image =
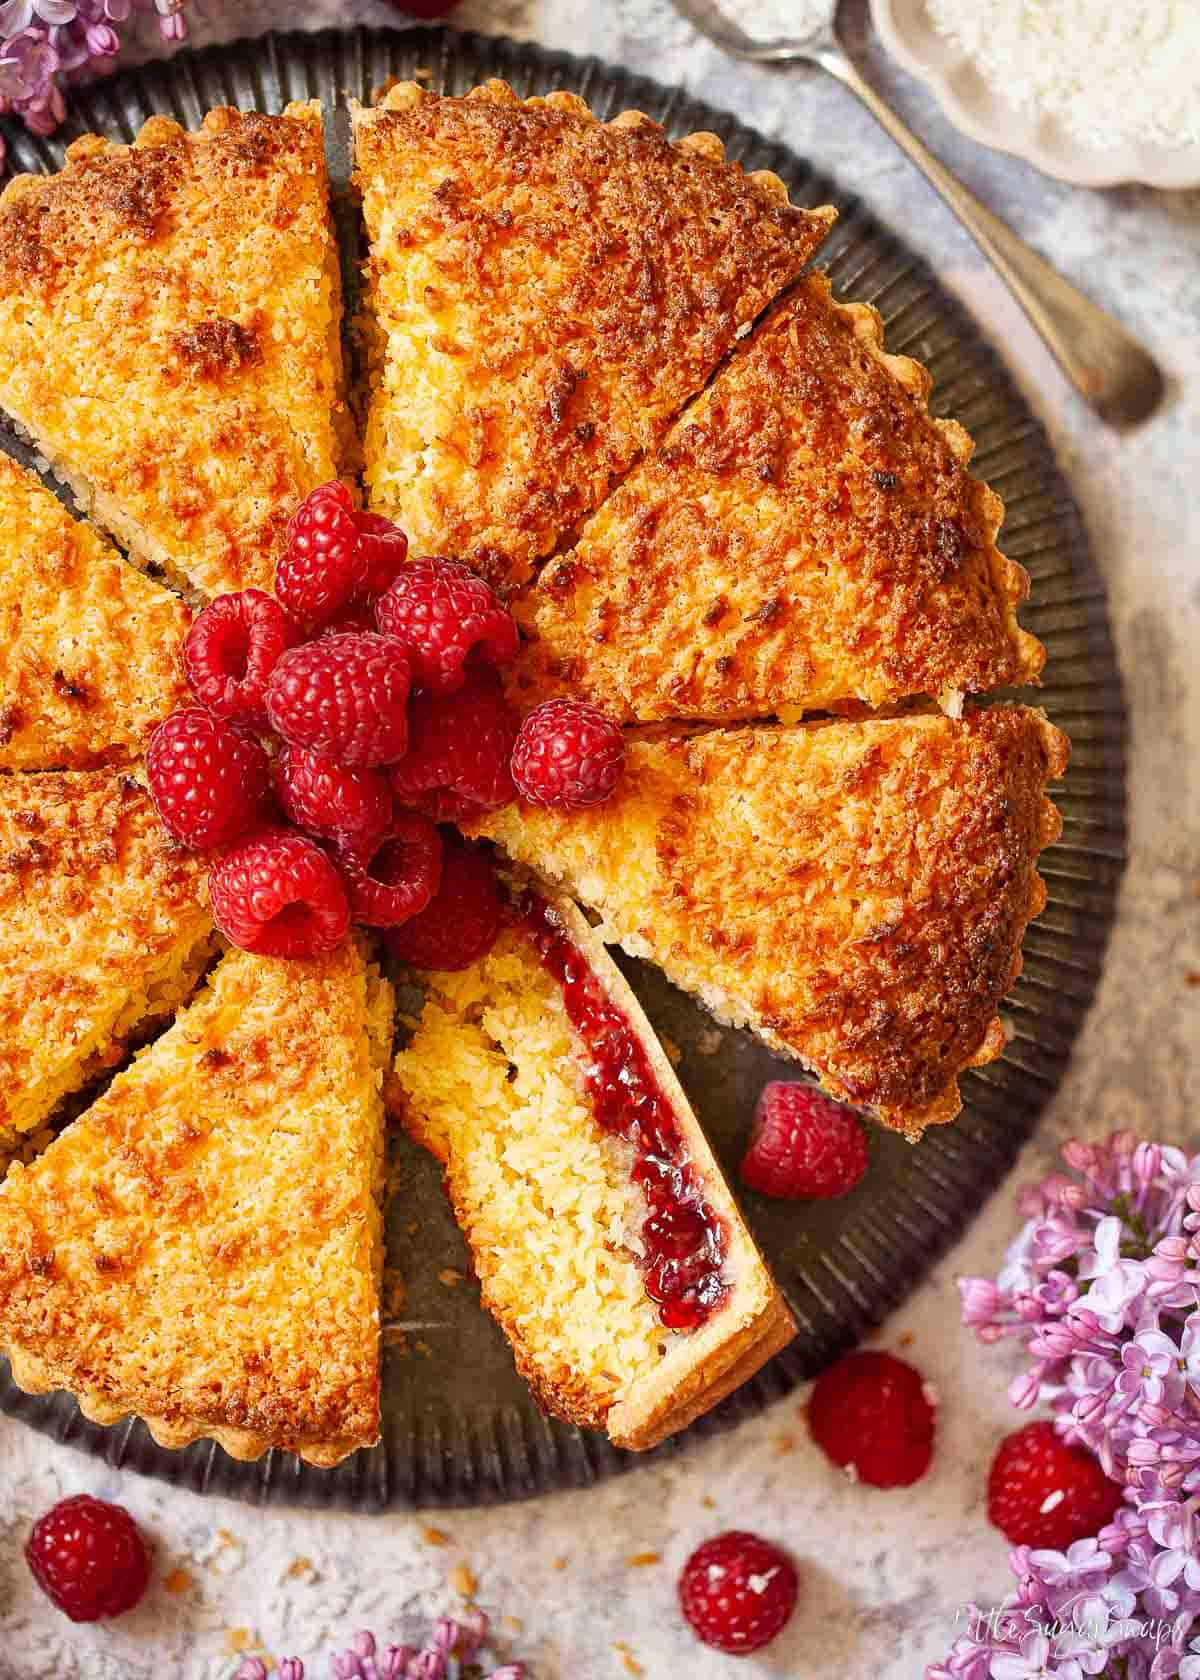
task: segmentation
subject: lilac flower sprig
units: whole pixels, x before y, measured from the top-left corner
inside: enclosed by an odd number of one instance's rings
[[[46,136],[61,122],[65,113],[62,86],[86,73],[105,74],[111,69],[121,45],[121,32],[135,9],[156,12],[162,39],[175,44],[186,37],[185,0],[0,0],[0,115],[18,114],[32,132]],[[0,138],[0,165],[4,157],[3,142]]]
[[[520,1663],[500,1663],[488,1646],[488,1619],[483,1612],[474,1611],[462,1622],[444,1618],[434,1622],[428,1641],[420,1648],[408,1643],[380,1646],[368,1629],[356,1633],[349,1648],[330,1654],[329,1672],[333,1680],[526,1680],[526,1668]],[[242,1662],[232,1680],[268,1680],[269,1670],[260,1657],[249,1657]],[[278,1680],[305,1680],[306,1666],[299,1658],[284,1658],[278,1668]]]
[[[1200,1158],[1119,1132],[1098,1146],[1069,1142],[1062,1152],[1069,1174],[1053,1174],[1018,1198],[1026,1219],[996,1279],[960,1279],[963,1320],[986,1343],[1013,1336],[1029,1356],[1029,1367],[1010,1384],[1009,1397],[1020,1408],[1048,1405],[1059,1433],[1095,1453],[1107,1474],[1125,1485],[1127,1502],[1099,1535],[1079,1541],[1065,1553],[1017,1547],[1009,1556],[1017,1586],[997,1611],[969,1610],[966,1626],[943,1663],[929,1667],[925,1680],[1200,1680]]]

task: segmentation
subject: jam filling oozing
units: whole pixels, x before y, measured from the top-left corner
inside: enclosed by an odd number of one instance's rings
[[[728,1290],[720,1275],[727,1242],[723,1222],[704,1200],[702,1184],[689,1160],[670,1103],[660,1087],[644,1049],[624,1013],[609,999],[588,963],[542,901],[530,895],[523,904],[524,916],[540,960],[560,984],[568,1017],[587,1053],[585,1082],[597,1123],[606,1131],[629,1141],[637,1151],[632,1176],[649,1208],[641,1229],[646,1293],[656,1305],[662,1325],[673,1330],[695,1330],[723,1303]]]

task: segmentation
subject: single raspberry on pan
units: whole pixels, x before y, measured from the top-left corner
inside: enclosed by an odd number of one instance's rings
[[[373,634],[331,636],[290,650],[279,659],[267,686],[267,711],[271,724],[289,745],[299,746],[357,769],[392,763],[404,755],[408,742],[408,701],[411,668],[406,650],[394,638]]]
[[[150,1553],[130,1513],[121,1507],[84,1494],[62,1500],[35,1522],[25,1549],[27,1562],[38,1585],[61,1611],[74,1622],[90,1622],[122,1614],[136,1605],[143,1596],[150,1576]]]
[[[285,550],[276,568],[275,593],[282,604],[299,623],[310,627],[323,623],[364,588],[368,561],[361,544],[350,491],[343,481],[334,480],[312,490],[289,520]]]
[[[789,1557],[778,1547],[749,1532],[730,1530],[699,1546],[686,1561],[677,1584],[682,1613],[702,1643],[730,1655],[744,1655],[760,1649],[774,1640],[793,1615],[798,1591],[797,1573]]]
[[[356,513],[355,518],[358,529],[360,546],[365,560],[366,570],[363,592],[367,598],[372,600],[386,591],[406,562],[408,550],[407,537],[402,530],[384,517],[369,513]]]
[[[392,793],[384,771],[348,768],[327,757],[285,743],[275,761],[275,777],[280,803],[289,820],[310,834],[331,838],[341,836],[367,846],[376,845],[391,821]]]
[[[487,954],[497,938],[505,917],[505,907],[489,854],[464,842],[452,831],[444,832],[441,881],[437,892],[424,910],[400,926],[386,932],[383,937],[393,956],[413,967],[438,971],[455,971],[467,968]]]
[[[391,782],[397,804],[420,809],[436,821],[464,821],[510,802],[515,794],[508,765],[519,722],[509,707],[492,672],[471,672],[463,688],[447,696],[417,695],[409,707],[409,748],[403,760],[391,769]]]
[[[1082,1447],[1066,1443],[1050,1421],[1036,1421],[1007,1436],[997,1451],[989,1473],[987,1488],[988,1519],[1014,1544],[1064,1552],[1076,1541],[1094,1536],[1112,1520],[1123,1501],[1123,1488],[1105,1474],[1097,1459]]]
[[[271,781],[268,757],[258,740],[232,721],[217,718],[196,705],[171,714],[154,730],[146,754],[147,783],[157,812],[168,832],[188,846],[202,850],[226,844],[260,820],[270,801]]]
[[[218,596],[195,618],[182,645],[187,680],[198,700],[214,714],[259,726],[266,725],[265,694],[267,678],[281,654],[300,640],[300,633],[275,598],[256,588]]]
[[[512,776],[521,798],[533,804],[559,810],[581,809],[608,799],[617,785],[624,763],[624,738],[620,727],[598,708],[582,701],[555,699],[536,706],[522,721],[512,755]]]
[[[361,843],[343,839],[336,842],[336,860],[345,881],[353,920],[375,927],[395,927],[423,911],[433,898],[442,877],[442,838],[431,820],[415,810],[397,813],[385,838]]]
[[[915,1368],[884,1351],[864,1350],[849,1353],[823,1372],[816,1382],[807,1409],[812,1437],[834,1463],[845,1468],[859,1481],[882,1488],[910,1485],[924,1475],[931,1459],[936,1415],[928,1386]]]
[[[468,662],[503,666],[517,657],[519,638],[515,622],[490,586],[459,561],[425,557],[407,564],[374,607],[378,629],[401,640],[411,651],[414,686],[440,696],[462,688]]]
[[[750,1141],[739,1170],[742,1181],[757,1192],[780,1199],[829,1199],[845,1195],[859,1183],[867,1168],[866,1138],[862,1124],[855,1112],[829,1098],[814,1087],[802,1082],[772,1081],[765,1086],[758,1100]]]
[[[209,893],[213,917],[222,933],[235,945],[260,955],[291,958],[316,955],[336,948],[349,927],[349,907],[343,882],[332,862],[313,840],[282,826],[266,826],[239,841],[215,863],[209,874]]]

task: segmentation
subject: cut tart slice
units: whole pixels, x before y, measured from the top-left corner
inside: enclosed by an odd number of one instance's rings
[[[235,1458],[251,1458],[276,1445],[319,1465],[331,1465],[378,1436],[383,1109],[380,1088],[391,1040],[391,989],[351,942],[324,958],[281,962],[236,951],[223,959],[203,994],[28,1168],[14,1164],[0,1192],[0,1339],[19,1385],[32,1393],[67,1388],[88,1417],[105,1425],[135,1412],[162,1446],[176,1447],[210,1436]]]
[[[152,727],[185,699],[186,690],[178,651],[190,617],[177,597],[133,570],[92,528],[75,520],[35,477],[0,454],[0,770],[74,769],[123,762],[141,755]]]
[[[915,1138],[927,1124],[951,1120],[960,1108],[957,1074],[998,1056],[1005,1041],[996,1008],[1019,972],[1024,928],[1046,902],[1037,853],[1059,835],[1060,821],[1043,788],[1066,769],[1067,739],[1035,710],[999,705],[955,720],[940,714],[654,736],[629,741],[624,778],[609,803],[567,815],[514,805],[483,820],[479,828],[524,863],[601,913],[605,935],[657,964],[674,983],[698,995],[722,1020],[754,1028],[771,1046],[805,1062],[836,1097],[870,1109],[886,1124]]]
[[[213,110],[195,135],[156,115],[129,148],[87,135],[68,147],[66,168],[51,177],[17,176],[0,195],[0,403],[77,496],[138,560],[207,593],[271,584],[289,510],[314,486],[337,475],[350,438],[342,385],[339,264],[330,222],[320,109],[316,101],[290,106],[281,117]]]
[[[183,850],[166,836],[146,791],[132,776],[112,770],[55,774],[0,774],[0,1153],[45,1119],[62,1098],[122,1057],[122,1041],[135,1029],[169,1012],[194,988],[214,947],[213,926],[202,898],[206,861]]]
[[[546,1410],[584,1427],[603,1428],[623,1448],[645,1449],[681,1428],[749,1377],[794,1335],[793,1321],[744,1224],[669,1062],[628,986],[575,906],[528,895],[489,955],[463,973],[425,975],[426,997],[418,1027],[395,1063],[397,1107],[406,1129],[444,1163],[449,1196],[470,1247],[484,1302],[512,1343],[517,1366]]]
[[[671,143],[657,124],[633,111],[601,124],[578,97],[564,92],[521,102],[506,84],[493,80],[463,98],[437,97],[408,82],[391,88],[379,110],[354,109],[356,174],[370,240],[367,337],[373,375],[365,443],[369,505],[405,527],[414,551],[465,558],[498,587],[514,584],[606,495],[614,479],[659,438],[684,401],[700,388],[743,329],[798,275],[833,221],[833,211],[793,209],[778,177],[728,164],[716,137],[702,133]]]
[[[584,528],[576,548],[548,564],[518,610],[530,642],[514,670],[510,687],[522,705],[559,694],[585,696],[624,720],[743,718],[861,701],[877,708],[919,693],[940,697],[1032,682],[1042,667],[1045,650],[1015,622],[1029,579],[995,547],[1004,507],[997,496],[966,471],[972,442],[955,422],[931,420],[925,406],[929,377],[914,361],[883,353],[880,317],[868,307],[836,305],[825,278],[811,275],[782,302],[679,420],[656,453],[636,469]]]

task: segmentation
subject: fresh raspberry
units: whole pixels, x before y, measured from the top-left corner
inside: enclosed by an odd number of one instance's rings
[[[530,803],[558,810],[576,810],[607,800],[615,789],[624,764],[624,738],[620,727],[599,709],[585,702],[558,698],[536,706],[523,720],[512,754],[512,776],[520,796]]]
[[[807,1407],[812,1437],[834,1463],[848,1469],[855,1479],[882,1488],[911,1485],[926,1472],[932,1455],[935,1415],[927,1386],[917,1369],[885,1352],[867,1350],[848,1353],[819,1376]]]
[[[141,1600],[150,1576],[150,1553],[132,1517],[124,1508],[84,1494],[62,1500],[35,1522],[24,1551],[34,1579],[59,1610],[74,1622],[91,1622],[125,1613]]]
[[[190,686],[199,701],[213,713],[261,727],[266,724],[265,693],[267,678],[281,654],[300,640],[300,633],[276,599],[257,589],[219,595],[194,619],[183,644],[184,665]]]
[[[484,957],[493,945],[505,918],[505,909],[490,858],[484,851],[465,843],[450,831],[445,833],[440,887],[425,910],[383,936],[393,956],[413,967],[438,971],[463,970]]]
[[[364,588],[368,562],[361,544],[349,488],[339,479],[311,490],[289,521],[285,551],[276,568],[275,594],[297,621],[309,627],[323,623]]]
[[[346,883],[352,917],[357,921],[376,927],[395,927],[423,911],[433,898],[442,877],[442,836],[429,818],[416,811],[398,812],[384,840],[360,843],[338,840],[335,857]]]
[[[311,834],[330,838],[341,837],[374,847],[385,832],[391,819],[392,797],[386,774],[377,770],[354,770],[303,748],[284,745],[275,762],[275,780],[281,806],[291,823]]]
[[[405,532],[384,517],[369,513],[358,513],[355,517],[358,529],[360,546],[366,563],[365,595],[372,600],[386,592],[407,560],[408,542]]]
[[[414,685],[433,694],[444,695],[462,688],[468,661],[501,666],[510,663],[518,653],[519,639],[515,621],[490,586],[459,561],[425,557],[407,564],[374,608],[379,630],[399,638],[411,651]]]
[[[189,847],[206,849],[229,843],[261,818],[269,803],[271,784],[269,761],[261,743],[235,723],[214,716],[197,706],[174,712],[155,729],[147,749],[146,766],[150,792],[160,818],[169,833]]]
[[[238,843],[219,859],[209,873],[209,894],[213,917],[222,933],[235,945],[260,955],[291,958],[316,955],[336,948],[349,927],[349,908],[344,887],[334,864],[313,840],[282,826],[264,826]]]
[[[509,760],[519,721],[505,701],[493,674],[473,671],[464,687],[448,696],[417,695],[409,707],[409,749],[402,761],[391,769],[392,788],[398,804],[416,807],[437,821],[466,821],[510,802],[514,796]]]
[[[831,1199],[845,1195],[859,1183],[868,1165],[864,1128],[855,1113],[804,1082],[772,1081],[765,1086],[758,1100],[749,1144],[739,1170],[743,1183],[762,1194],[782,1199]]]
[[[278,662],[267,686],[267,712],[273,728],[288,742],[356,768],[392,763],[404,755],[408,742],[409,657],[402,645],[390,637],[374,634],[347,634],[319,640],[287,651]]]
[[[987,1482],[988,1518],[1015,1545],[1065,1552],[1075,1541],[1094,1536],[1112,1520],[1123,1501],[1123,1489],[1106,1475],[1095,1457],[1080,1446],[1067,1444],[1049,1421],[1036,1421],[1005,1437],[992,1463]]]
[[[678,1584],[679,1601],[684,1616],[702,1643],[730,1655],[744,1655],[760,1649],[775,1639],[793,1615],[798,1591],[797,1571],[788,1556],[778,1547],[749,1532],[730,1530],[711,1539],[695,1549],[683,1567]]]

